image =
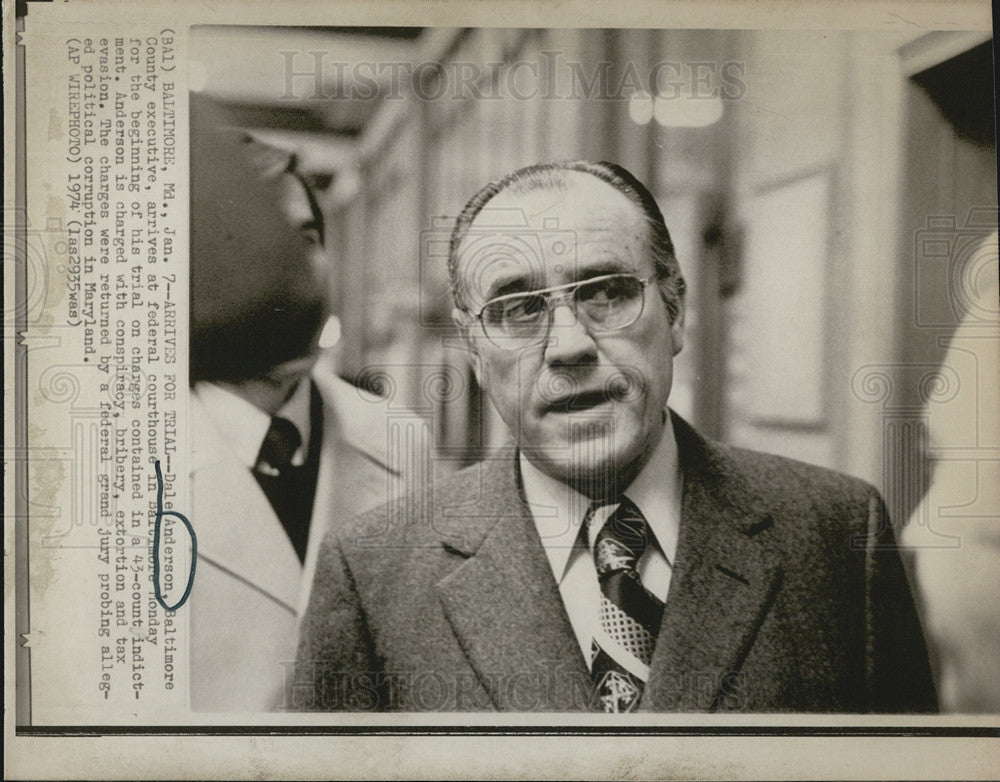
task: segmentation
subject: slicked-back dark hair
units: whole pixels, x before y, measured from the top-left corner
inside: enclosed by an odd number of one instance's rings
[[[462,243],[475,219],[494,197],[504,191],[520,194],[549,189],[565,189],[568,185],[566,172],[577,172],[588,174],[608,184],[621,193],[641,210],[649,229],[650,251],[660,292],[668,311],[671,323],[676,319],[686,287],[663,216],[651,193],[638,179],[622,166],[610,162],[570,161],[554,161],[527,166],[504,176],[486,185],[469,200],[458,217],[450,238],[448,264],[449,277],[456,308],[468,312],[458,272],[458,254]]]

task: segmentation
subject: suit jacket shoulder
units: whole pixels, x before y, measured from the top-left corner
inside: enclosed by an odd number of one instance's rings
[[[673,621],[668,631],[683,640],[671,648],[687,651],[671,656],[670,665],[691,666],[715,658],[715,672],[739,670],[744,676],[712,707],[804,711],[935,711],[936,701],[923,635],[893,529],[878,491],[862,480],[783,457],[726,446],[705,440],[675,415],[674,421],[684,479],[682,526],[667,612]],[[729,637],[728,659],[719,651]],[[711,701],[699,694],[697,705]]]
[[[892,534],[878,489],[860,479],[832,470],[781,456],[723,444],[703,438],[678,416],[673,417],[685,487],[684,524],[688,527],[720,524],[754,537],[767,529],[769,545],[784,552],[787,566],[812,567],[813,557],[839,561],[850,550],[865,547],[865,540],[871,532]]]
[[[843,503],[867,502],[869,496],[878,492],[875,488],[863,480],[829,469],[782,456],[723,444],[703,438],[676,414],[673,419],[682,469],[686,479],[695,478],[701,483],[710,484],[722,491],[726,501],[740,507],[782,508],[786,505],[797,507],[807,504],[814,504],[836,512]]]

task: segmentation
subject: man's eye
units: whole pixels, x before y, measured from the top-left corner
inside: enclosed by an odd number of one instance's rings
[[[504,318],[507,320],[521,320],[534,318],[545,309],[545,300],[543,296],[524,296],[509,302],[504,311]]]
[[[578,291],[578,297],[580,301],[599,303],[612,302],[630,297],[630,282],[633,282],[628,278],[619,278],[590,283],[582,285]]]

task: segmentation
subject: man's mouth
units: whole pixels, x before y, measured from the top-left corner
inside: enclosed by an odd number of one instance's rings
[[[618,395],[611,389],[599,389],[597,390],[589,391],[563,396],[556,400],[547,403],[544,408],[544,413],[564,413],[579,412],[589,410],[616,399]]]

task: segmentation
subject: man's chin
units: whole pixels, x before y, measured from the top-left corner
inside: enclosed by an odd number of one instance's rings
[[[635,461],[625,452],[616,451],[611,444],[599,439],[594,440],[567,442],[563,448],[547,442],[544,454],[539,454],[542,458],[533,460],[541,469],[555,479],[568,484],[585,496],[593,498],[612,498],[625,489],[630,479],[630,464]]]
[[[611,459],[606,461],[579,464],[563,479],[581,494],[589,498],[598,500],[603,499],[610,500],[616,497],[627,488],[627,483],[622,482],[623,472],[618,469],[619,460]]]

